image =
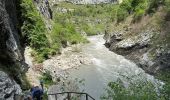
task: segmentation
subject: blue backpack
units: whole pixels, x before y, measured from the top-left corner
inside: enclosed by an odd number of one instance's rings
[[[43,90],[41,89],[37,86],[32,88],[31,89],[31,93],[33,100],[42,100]]]

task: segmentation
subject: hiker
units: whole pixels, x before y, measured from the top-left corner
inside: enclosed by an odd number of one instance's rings
[[[31,92],[31,96],[32,100],[42,100],[42,98],[44,90],[43,86],[43,82],[44,81],[40,80],[41,89],[39,86],[33,85],[33,86],[30,91]]]
[[[42,89],[38,86],[34,86],[36,87],[32,87],[30,91],[31,93],[32,100],[42,100],[43,93],[43,89]]]

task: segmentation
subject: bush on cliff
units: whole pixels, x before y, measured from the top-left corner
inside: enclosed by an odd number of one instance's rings
[[[27,44],[28,44],[34,49],[35,53],[34,52],[35,56],[35,57],[38,62],[42,62],[44,60],[42,59],[48,58],[47,55],[48,57],[48,52],[47,48],[51,48],[50,47],[48,40],[46,36],[47,31],[44,23],[43,20],[38,12],[35,7],[32,1],[33,0],[21,0],[21,4],[22,10],[21,8],[22,16],[23,24],[21,28],[22,33],[23,37],[26,37]]]
[[[31,1],[33,0],[22,0],[22,5],[21,3],[22,11],[23,25],[21,29],[22,29],[22,34],[27,37],[29,43],[31,47],[32,47],[36,50],[38,51],[40,48],[47,47],[48,45],[48,41],[46,36],[45,33],[46,32],[44,23],[41,17],[34,6],[33,2]]]

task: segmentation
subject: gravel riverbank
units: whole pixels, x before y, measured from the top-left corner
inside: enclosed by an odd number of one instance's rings
[[[79,45],[73,45],[69,47],[61,49],[63,50],[60,51],[62,51],[60,55],[56,55],[47,60],[40,64],[35,64],[37,63],[33,62],[33,58],[31,56],[31,49],[32,48],[26,47],[25,52],[25,58],[26,62],[29,66],[30,67],[27,73],[26,73],[28,80],[31,84],[32,85],[39,85],[39,77],[41,77],[41,73],[43,72],[47,72],[48,70],[52,76],[54,81],[59,78],[61,78],[66,79],[68,75],[67,72],[67,70],[75,68],[76,70],[80,65],[84,64],[87,65],[92,64],[92,61],[90,60],[90,56],[81,52],[81,44],[77,44]]]

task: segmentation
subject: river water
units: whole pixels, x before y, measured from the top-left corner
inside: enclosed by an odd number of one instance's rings
[[[91,56],[91,61],[92,59],[93,64],[89,65],[82,65],[78,70],[74,69],[70,71],[70,77],[75,78],[82,79],[86,80],[84,82],[85,86],[81,86],[82,91],[83,90],[89,94],[97,100],[99,100],[100,96],[104,93],[108,83],[111,81],[116,81],[118,78],[122,80],[126,86],[128,83],[127,77],[131,79],[131,80],[140,79],[145,79],[153,81],[156,81],[153,76],[151,76],[147,74],[140,68],[137,65],[130,61],[124,58],[123,56],[115,54],[115,53],[110,51],[104,46],[105,40],[103,39],[103,35],[97,35],[99,36],[94,36],[88,37],[88,39],[90,42],[90,43],[83,46],[82,48],[82,52]]]

